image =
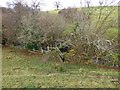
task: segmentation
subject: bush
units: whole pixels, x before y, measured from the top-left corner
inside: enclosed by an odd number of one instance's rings
[[[27,43],[26,46],[27,49],[32,51],[39,50],[39,48],[37,44],[33,42],[29,43]]]

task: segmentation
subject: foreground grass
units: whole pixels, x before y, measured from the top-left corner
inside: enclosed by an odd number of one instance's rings
[[[3,61],[2,59],[3,65],[2,63],[3,68],[2,72],[3,78],[2,87],[5,88],[51,88],[64,88],[62,87],[69,88],[115,88],[117,87],[117,83],[113,83],[112,80],[118,78],[118,72],[115,70],[109,69],[111,70],[105,69],[100,69],[96,67],[83,65],[81,64],[77,65],[75,64],[71,64],[56,62],[51,61],[47,62],[42,62],[40,59],[39,54],[38,56],[34,55],[27,55],[23,52],[24,53],[19,52],[16,50],[7,48],[3,48]]]

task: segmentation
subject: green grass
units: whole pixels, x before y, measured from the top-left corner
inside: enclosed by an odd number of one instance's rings
[[[111,28],[107,30],[106,35],[107,35],[109,40],[111,40],[115,38],[117,36],[118,38],[118,29],[114,28]]]
[[[3,65],[2,72],[2,76],[3,80],[2,85],[3,88],[38,88],[36,87],[43,88],[61,88],[65,87],[66,88],[116,88],[117,86],[117,84],[112,82],[111,81],[118,78],[118,72],[114,70],[110,69],[101,69],[94,66],[91,66],[79,64],[73,64],[58,62],[48,61],[50,62],[43,62],[41,61],[39,56],[26,56],[26,55],[21,53],[16,50],[7,48],[3,48],[3,59],[2,67]]]
[[[57,13],[61,10],[52,10],[50,11],[49,12],[49,13],[54,14],[59,14]]]

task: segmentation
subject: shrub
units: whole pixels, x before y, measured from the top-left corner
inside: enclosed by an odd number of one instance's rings
[[[31,43],[27,43],[26,46],[27,49],[32,51],[39,50],[39,48],[37,44],[33,42],[29,42]]]

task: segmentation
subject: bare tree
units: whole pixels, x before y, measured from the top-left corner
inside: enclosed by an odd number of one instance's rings
[[[113,59],[111,59],[109,59],[110,55],[116,53],[117,53],[115,49],[111,49],[116,46],[114,44],[113,46],[112,40],[108,40],[105,35],[107,30],[112,27],[117,28],[113,25],[115,24],[112,22],[117,20],[117,18],[110,18],[113,17],[113,13],[117,12],[115,7],[110,6],[112,7],[106,7],[110,4],[109,3],[102,5],[102,4],[104,3],[100,1],[100,7],[95,7],[97,8],[90,7],[90,3],[93,3],[91,2],[85,2],[87,3],[87,7],[81,7],[80,11],[77,13],[75,18],[76,18],[78,25],[76,28],[75,32],[72,34],[71,38],[71,42],[72,42],[74,47],[78,53],[78,58],[80,54],[82,56],[85,58],[79,58],[77,59],[84,60],[92,60],[93,57],[97,57],[96,60],[97,62],[97,59],[99,63],[104,63],[104,64],[109,62],[113,63]],[[111,3],[114,1],[109,2]],[[115,60],[117,61],[117,59],[114,59]]]
[[[39,18],[39,25],[41,29],[39,30],[42,32],[43,38],[42,36],[42,41],[38,42],[40,43],[44,43],[44,47],[45,46],[47,45],[52,47],[57,45],[54,44],[59,40],[57,39],[61,39],[62,33],[64,31],[65,27],[65,23],[62,17],[58,15],[54,15],[47,13],[41,13],[41,16]]]
[[[62,17],[63,15],[63,19],[64,17],[65,19],[68,23],[73,23],[75,21],[75,17],[77,12],[77,8],[73,8],[69,7],[67,9],[63,9],[59,11],[59,13]]]
[[[40,13],[40,7],[41,3],[40,2],[36,2],[38,1],[36,0],[34,1],[33,1],[31,6],[30,6],[28,10],[26,10],[24,15],[21,15],[21,21],[20,19],[21,26],[19,23],[21,30],[20,28],[20,33],[18,33],[18,41],[19,39],[20,43],[23,43],[23,46],[26,47],[27,45],[31,46],[29,45],[33,45],[33,42],[36,47],[37,43],[37,40],[38,42],[41,38],[41,32],[39,31],[40,29],[40,27],[38,23],[39,21],[38,20]],[[34,48],[33,46],[32,50]]]
[[[54,6],[55,6],[57,10],[61,7],[61,5],[60,1],[56,1],[55,3],[54,1]]]
[[[37,1],[39,0],[33,0],[32,3],[31,7],[34,11],[37,10],[41,10],[42,5],[44,5],[44,4],[43,0]]]

